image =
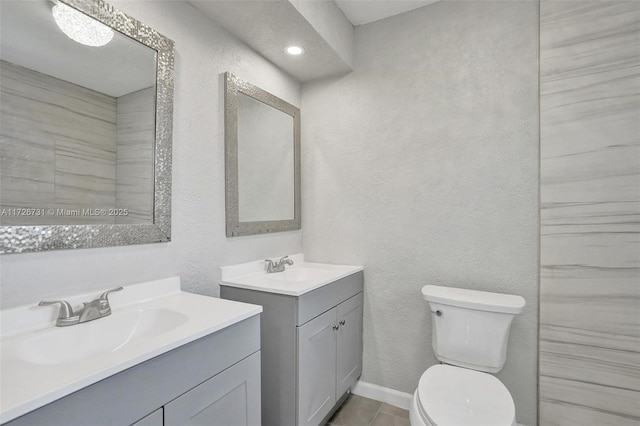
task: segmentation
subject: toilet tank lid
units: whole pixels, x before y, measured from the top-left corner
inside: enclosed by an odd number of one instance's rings
[[[520,296],[514,295],[448,287],[430,285],[426,285],[422,289],[423,298],[429,302],[477,310],[488,311],[512,314],[520,314],[526,302],[524,298]]]

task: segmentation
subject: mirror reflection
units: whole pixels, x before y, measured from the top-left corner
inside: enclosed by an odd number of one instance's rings
[[[0,4],[0,94],[2,98],[0,128],[0,225],[150,224],[154,222],[154,155],[156,84],[156,51],[118,32],[105,27],[112,34],[104,46],[88,45],[94,41],[79,42],[64,30],[64,22],[78,17],[64,18],[64,10],[54,18],[53,3],[44,0],[28,1],[3,0]]]
[[[238,99],[238,161],[239,221],[244,222],[281,220],[292,220],[294,216],[294,146],[293,117],[273,107],[239,92]]]

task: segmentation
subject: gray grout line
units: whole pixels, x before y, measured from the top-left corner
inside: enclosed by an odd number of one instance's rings
[[[370,424],[369,425],[369,426],[373,425],[378,414],[379,414],[382,407],[384,403],[381,402],[380,406],[379,407]]]

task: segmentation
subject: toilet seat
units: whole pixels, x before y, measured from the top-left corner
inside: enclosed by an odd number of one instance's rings
[[[486,373],[448,365],[435,365],[426,370],[421,377],[415,396],[417,408],[420,415],[426,424],[437,426],[508,426],[515,425],[515,408],[513,400],[508,390],[496,377]]]

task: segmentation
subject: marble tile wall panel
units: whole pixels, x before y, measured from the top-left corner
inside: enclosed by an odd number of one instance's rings
[[[85,208],[114,207],[116,186],[116,99],[96,92],[4,61],[0,61],[2,122],[1,129],[0,161],[2,179],[0,183],[0,205],[4,207],[50,208],[56,212],[60,208],[72,210]],[[33,222],[27,217],[2,217],[0,223],[20,225],[37,224],[82,224],[91,222],[91,218],[52,214]],[[99,223],[114,223],[113,217],[99,218]]]
[[[2,118],[0,122],[0,204],[7,207],[18,207],[28,203],[30,207],[38,207],[34,204],[54,202],[54,142],[34,126],[29,125],[33,111],[37,104],[24,102],[24,88],[26,84],[19,68],[0,60],[0,113]],[[9,218],[1,216],[0,223],[4,223]]]
[[[156,88],[152,87],[117,98],[117,169],[116,192],[116,204],[119,209],[127,209],[128,214],[124,216],[116,216],[116,223],[122,224],[129,223],[153,223],[154,169],[154,160],[153,153],[155,129],[154,104]]]
[[[541,0],[540,8],[541,177],[540,334],[540,425],[637,425],[640,421],[640,1],[575,1]]]
[[[56,144],[56,181],[55,190],[57,203],[72,205],[82,205],[91,207],[98,206],[115,206],[116,192],[116,156],[115,131],[111,140],[103,138],[104,146],[90,144],[83,140],[57,139]],[[105,144],[113,142],[112,147]]]

